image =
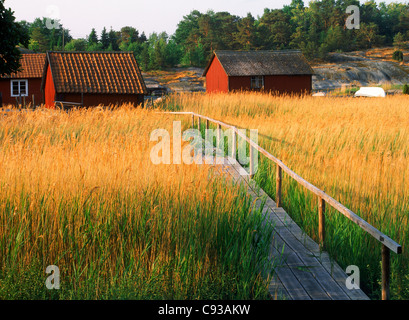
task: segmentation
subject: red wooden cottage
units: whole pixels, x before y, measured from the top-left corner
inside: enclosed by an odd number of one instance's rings
[[[203,74],[206,78],[206,91],[210,93],[215,92],[248,91],[257,91],[274,92],[280,94],[297,94],[310,93],[312,89],[312,76],[314,72],[303,55],[298,51],[215,51],[212,56]]]
[[[45,105],[49,108],[64,105],[80,105],[88,107],[102,105],[106,106],[111,105],[120,105],[125,103],[129,103],[135,105],[143,105],[147,90],[141,72],[135,59],[133,53],[115,52],[48,52],[46,58],[43,74],[43,78],[41,87],[44,93]]]
[[[4,106],[11,105],[15,105],[18,103],[24,103],[34,105],[32,104],[38,105],[43,103],[43,95],[41,91],[42,76],[45,62],[45,54],[22,54],[20,61],[21,64],[20,71],[14,73],[8,76],[3,76],[0,80],[0,90],[2,103]]]

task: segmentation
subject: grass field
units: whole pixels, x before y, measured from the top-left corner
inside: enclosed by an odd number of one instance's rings
[[[151,148],[157,143],[149,141],[151,131],[160,128],[171,130],[174,117],[159,115],[151,111],[124,107],[114,110],[100,109],[64,112],[41,109],[31,112],[14,112],[0,117],[0,299],[268,299],[268,277],[264,272],[272,272],[273,265],[267,260],[272,231],[271,227],[264,225],[261,211],[251,211],[252,203],[244,191],[216,175],[205,165],[154,165],[149,157]],[[46,267],[55,264],[60,270],[60,290],[46,289]]]
[[[260,145],[281,160],[299,175],[342,203],[375,227],[402,245],[403,255],[391,254],[391,299],[409,299],[409,256],[406,246],[409,235],[409,109],[408,98],[404,96],[389,96],[385,99],[318,97],[275,97],[267,95],[238,93],[206,95],[198,94],[173,95],[157,106],[162,109],[177,111],[193,111],[246,129],[258,129]],[[349,265],[356,265],[360,268],[361,286],[370,297],[380,299],[381,263],[381,245],[336,211],[328,209],[326,215],[326,248],[344,269]],[[284,174],[283,187],[283,206],[300,226],[316,239],[318,235],[318,200]],[[275,199],[275,166],[260,156],[260,167],[254,179]]]

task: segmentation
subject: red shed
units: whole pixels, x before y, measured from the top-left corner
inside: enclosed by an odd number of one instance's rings
[[[312,87],[312,76],[314,72],[301,52],[297,51],[215,51],[212,56],[203,74],[206,78],[206,88],[207,92],[256,91],[274,92],[280,94],[296,94],[311,93]]]
[[[43,72],[45,60],[45,54],[22,54],[20,59],[21,67],[19,71],[8,76],[3,76],[0,80],[0,91],[2,99],[2,103],[5,105],[16,105],[17,101],[28,104],[34,104],[38,105],[43,103],[43,95],[41,91],[42,74]]]
[[[125,103],[129,103],[135,105],[143,105],[144,101],[144,96],[147,92],[145,84],[141,73],[133,54],[129,52],[48,52],[44,68],[41,88],[44,93],[46,107],[52,108],[64,101],[64,105],[77,104],[88,107],[102,105],[119,105]]]

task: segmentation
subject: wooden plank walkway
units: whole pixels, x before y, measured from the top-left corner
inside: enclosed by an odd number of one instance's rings
[[[269,287],[270,292],[275,299],[294,300],[370,300],[361,289],[349,290],[346,286],[346,280],[348,276],[342,268],[324,251],[320,251],[319,245],[310,238],[289,216],[282,208],[277,207],[275,202],[247,176],[239,174],[245,169],[231,158],[225,158],[224,164],[215,166],[224,174],[231,176],[236,183],[240,183],[248,189],[248,193],[255,199],[255,205],[258,209],[261,204],[265,203],[263,210],[268,220],[274,227],[274,238],[270,252],[270,260],[276,259],[277,266],[272,280]]]

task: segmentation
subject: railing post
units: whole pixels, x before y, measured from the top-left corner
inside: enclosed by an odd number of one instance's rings
[[[277,164],[276,179],[276,203],[277,207],[281,207],[282,205],[282,171],[281,167]]]
[[[217,124],[217,141],[216,145],[218,149],[219,148],[221,144],[221,125],[219,124]]]
[[[192,113],[192,130],[194,127],[194,116]]]
[[[236,129],[234,126],[232,129],[232,146],[231,157],[234,159],[236,159],[237,147],[237,138]]]
[[[320,196],[319,199],[318,207],[319,215],[319,245],[321,250],[324,250],[325,246],[325,242],[324,244],[325,238],[325,200],[323,200]]]
[[[249,174],[250,178],[253,178],[254,174],[254,149],[250,143],[249,142],[250,157],[249,170]]]
[[[198,129],[200,133],[201,127],[201,118],[199,115],[198,120]]]
[[[206,119],[206,128],[208,131],[209,127],[209,121],[210,120]]]
[[[390,298],[390,290],[389,286],[390,280],[390,249],[383,244],[382,245],[382,300],[389,300]]]

